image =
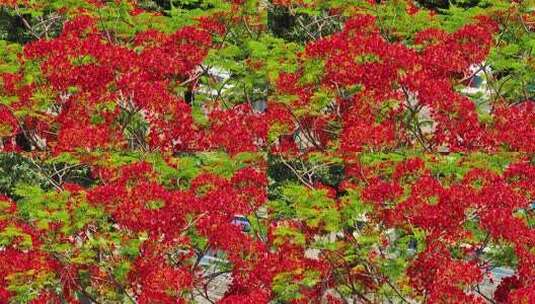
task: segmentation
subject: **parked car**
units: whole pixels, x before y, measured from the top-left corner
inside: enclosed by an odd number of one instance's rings
[[[251,230],[251,225],[249,221],[246,216],[240,215],[236,215],[232,221],[232,225],[233,224],[240,226],[243,232],[250,232]]]
[[[219,250],[215,249],[209,249],[201,258],[198,265],[205,267],[215,267],[217,268],[227,263],[226,257],[225,253]],[[243,233],[247,233],[251,231],[251,225],[249,221],[246,216],[240,215],[235,215],[231,223],[240,227]]]

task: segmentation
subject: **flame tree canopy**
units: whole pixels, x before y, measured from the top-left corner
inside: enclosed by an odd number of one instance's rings
[[[535,3],[531,1],[473,0],[446,1],[268,0],[0,0],[0,303],[444,303],[535,303],[535,210]],[[504,278],[492,277],[496,266],[511,271]]]

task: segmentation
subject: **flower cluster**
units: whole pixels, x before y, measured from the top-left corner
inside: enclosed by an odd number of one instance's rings
[[[203,297],[214,303],[329,303],[366,302],[484,303],[491,298],[497,303],[531,303],[535,295],[533,204],[535,197],[535,103],[527,97],[520,101],[508,101],[493,92],[470,98],[461,88],[480,71],[488,71],[485,62],[496,46],[495,42],[515,33],[498,25],[500,14],[477,17],[449,31],[439,27],[434,16],[411,1],[367,1],[349,6],[322,1],[272,1],[290,20],[333,32],[309,33],[302,45],[269,34],[255,1],[233,0],[200,5],[194,0],[155,14],[138,7],[135,1],[84,1],[78,9],[57,11],[65,21],[59,34],[26,43],[15,59],[18,68],[0,73],[0,151],[18,152],[44,180],[40,185],[17,184],[9,198],[0,194],[0,302],[60,303],[95,302],[189,303]],[[406,24],[426,18],[435,25],[407,32],[405,23],[397,32],[383,21],[393,11],[383,12],[384,7],[394,10]],[[514,273],[498,282],[494,294],[481,294],[480,285],[491,280],[493,266],[509,266]],[[208,293],[216,280],[223,280],[224,290],[217,299]],[[25,1],[0,1],[15,10]],[[223,65],[224,75],[212,75]]]

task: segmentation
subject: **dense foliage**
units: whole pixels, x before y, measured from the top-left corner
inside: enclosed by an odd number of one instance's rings
[[[535,7],[533,1],[473,0],[452,1],[270,0],[164,0],[160,1],[94,0],[0,0],[0,187],[0,303],[535,303],[535,232],[534,228],[535,176]],[[493,270],[499,267],[512,270],[505,278],[493,279]]]

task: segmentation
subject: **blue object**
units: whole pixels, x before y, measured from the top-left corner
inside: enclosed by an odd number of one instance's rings
[[[513,269],[505,267],[497,267],[493,269],[492,268],[491,272],[495,280],[501,280],[504,278],[512,276],[516,273],[515,272]]]
[[[469,82],[470,87],[477,88],[478,88],[482,85],[483,81],[482,77],[477,75],[474,75],[470,80],[470,84]]]
[[[241,228],[243,232],[247,232],[251,231],[251,225],[248,219],[244,216],[235,216],[232,221],[231,223],[240,227],[242,227]]]

